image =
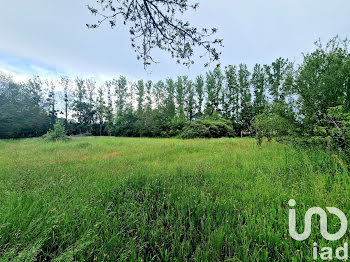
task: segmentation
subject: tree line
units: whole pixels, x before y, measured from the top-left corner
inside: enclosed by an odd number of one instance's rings
[[[348,41],[335,37],[324,46],[319,40],[314,51],[303,55],[303,61],[299,66],[285,58],[279,58],[269,65],[256,64],[250,71],[246,64],[232,65],[224,67],[219,66],[205,74],[192,79],[187,76],[180,76],[156,82],[140,80],[133,82],[122,76],[100,85],[93,79],[71,78],[64,76],[58,81],[44,81],[37,75],[25,83],[16,83],[8,76],[2,73],[0,77],[0,138],[30,137],[43,135],[59,121],[63,124],[70,135],[85,134],[98,135],[164,137],[180,136],[187,137],[211,137],[260,134],[262,136],[272,136],[278,134],[316,137],[329,135],[329,110],[336,107],[344,114],[350,112],[350,59]]]
[[[293,77],[293,65],[285,59],[279,58],[270,66],[255,65],[253,72],[249,71],[247,65],[228,66],[223,69],[218,67],[202,76],[198,76],[193,80],[186,76],[179,76],[175,79],[169,78],[164,81],[153,82],[140,80],[136,82],[129,82],[124,75],[98,86],[94,79],[71,79],[63,75],[59,81],[42,81],[38,75],[24,83],[16,83],[8,76],[2,74],[1,87],[2,106],[12,110],[4,110],[1,119],[7,126],[2,126],[2,137],[18,137],[37,136],[45,132],[58,121],[63,122],[69,134],[81,134],[88,133],[96,135],[139,136],[150,136],[155,137],[176,135],[179,130],[185,123],[201,119],[218,120],[222,119],[229,120],[235,131],[249,131],[251,123],[255,116],[262,113],[269,106],[272,95],[279,101],[285,101],[290,93],[290,84],[288,79]],[[29,117],[25,112],[31,113]],[[59,85],[61,90],[57,91]]]

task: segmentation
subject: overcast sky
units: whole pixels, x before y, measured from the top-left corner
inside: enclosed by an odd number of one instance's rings
[[[96,18],[90,14],[85,5],[96,1],[84,0],[0,0],[0,70],[13,73],[20,77],[25,77],[34,74],[53,77],[62,74],[85,76],[94,76],[101,81],[124,74],[131,79],[148,79],[157,80],[172,76],[187,74],[193,77],[198,74],[203,74],[208,70],[202,66],[206,61],[196,58],[196,64],[189,69],[176,64],[167,53],[155,53],[156,58],[160,63],[151,67],[145,72],[142,62],[138,61],[130,45],[127,28],[110,29],[107,25],[96,30],[87,29],[85,24],[95,22]],[[350,36],[350,20],[349,16],[350,0],[200,0],[200,7],[197,12],[189,15],[191,24],[201,27],[219,27],[218,38],[224,38],[221,63],[225,65],[232,64],[247,63],[250,67],[255,63],[269,64],[278,57],[288,58],[296,62],[300,61],[302,52],[311,52],[314,48],[313,42],[319,38],[324,41],[338,34],[342,37]]]

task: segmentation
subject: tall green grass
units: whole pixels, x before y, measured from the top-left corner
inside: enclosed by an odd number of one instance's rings
[[[312,243],[316,241],[319,245],[337,247],[350,239],[348,234],[341,240],[331,243],[323,239],[319,232],[319,221],[314,219],[313,233],[307,241],[298,242],[291,239],[288,232],[288,200],[293,198],[297,200],[298,229],[302,231],[305,211],[314,206],[322,207],[333,206],[340,208],[350,220],[350,188],[348,170],[342,161],[326,152],[297,149],[276,143],[265,143],[260,150],[253,139],[180,140],[172,139],[143,139],[104,137],[73,138],[70,142],[45,143],[41,139],[9,140],[0,141],[0,261],[182,261],[186,260],[203,261],[301,261],[312,260]],[[329,215],[329,231],[337,231],[340,221]]]

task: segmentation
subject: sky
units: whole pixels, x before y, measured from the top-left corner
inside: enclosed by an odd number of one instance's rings
[[[187,75],[194,77],[199,74],[204,74],[208,69],[203,66],[206,61],[199,58],[201,52],[197,53],[196,64],[188,68],[178,64],[165,52],[154,52],[155,59],[160,63],[151,66],[145,71],[142,62],[136,59],[136,55],[130,45],[128,27],[122,26],[112,30],[107,24],[95,30],[88,29],[85,24],[97,22],[97,18],[89,13],[86,5],[95,3],[95,0],[0,0],[0,70],[15,75],[15,79],[23,80],[35,74],[50,78],[55,78],[63,74],[85,77],[95,77],[99,82],[125,75],[131,80],[148,79],[155,81],[180,75]],[[197,0],[200,4],[199,9],[186,15],[192,25],[200,27],[217,27],[219,31],[216,38],[224,38],[224,47],[220,49],[222,53],[220,62],[224,65],[244,63],[251,67],[256,63],[269,64],[279,57],[287,58],[298,63],[302,60],[302,53],[314,51],[314,42],[319,38],[324,42],[335,36],[350,37],[349,0]]]

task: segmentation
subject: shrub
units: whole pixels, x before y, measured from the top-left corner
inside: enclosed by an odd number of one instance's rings
[[[199,138],[209,138],[230,137],[234,137],[235,133],[231,125],[230,121],[224,120],[199,120],[195,121],[186,123],[182,131],[179,135],[179,137],[184,139]]]
[[[64,126],[61,124],[55,124],[53,130],[49,130],[43,137],[46,141],[66,141],[69,139],[67,135],[66,134]]]

